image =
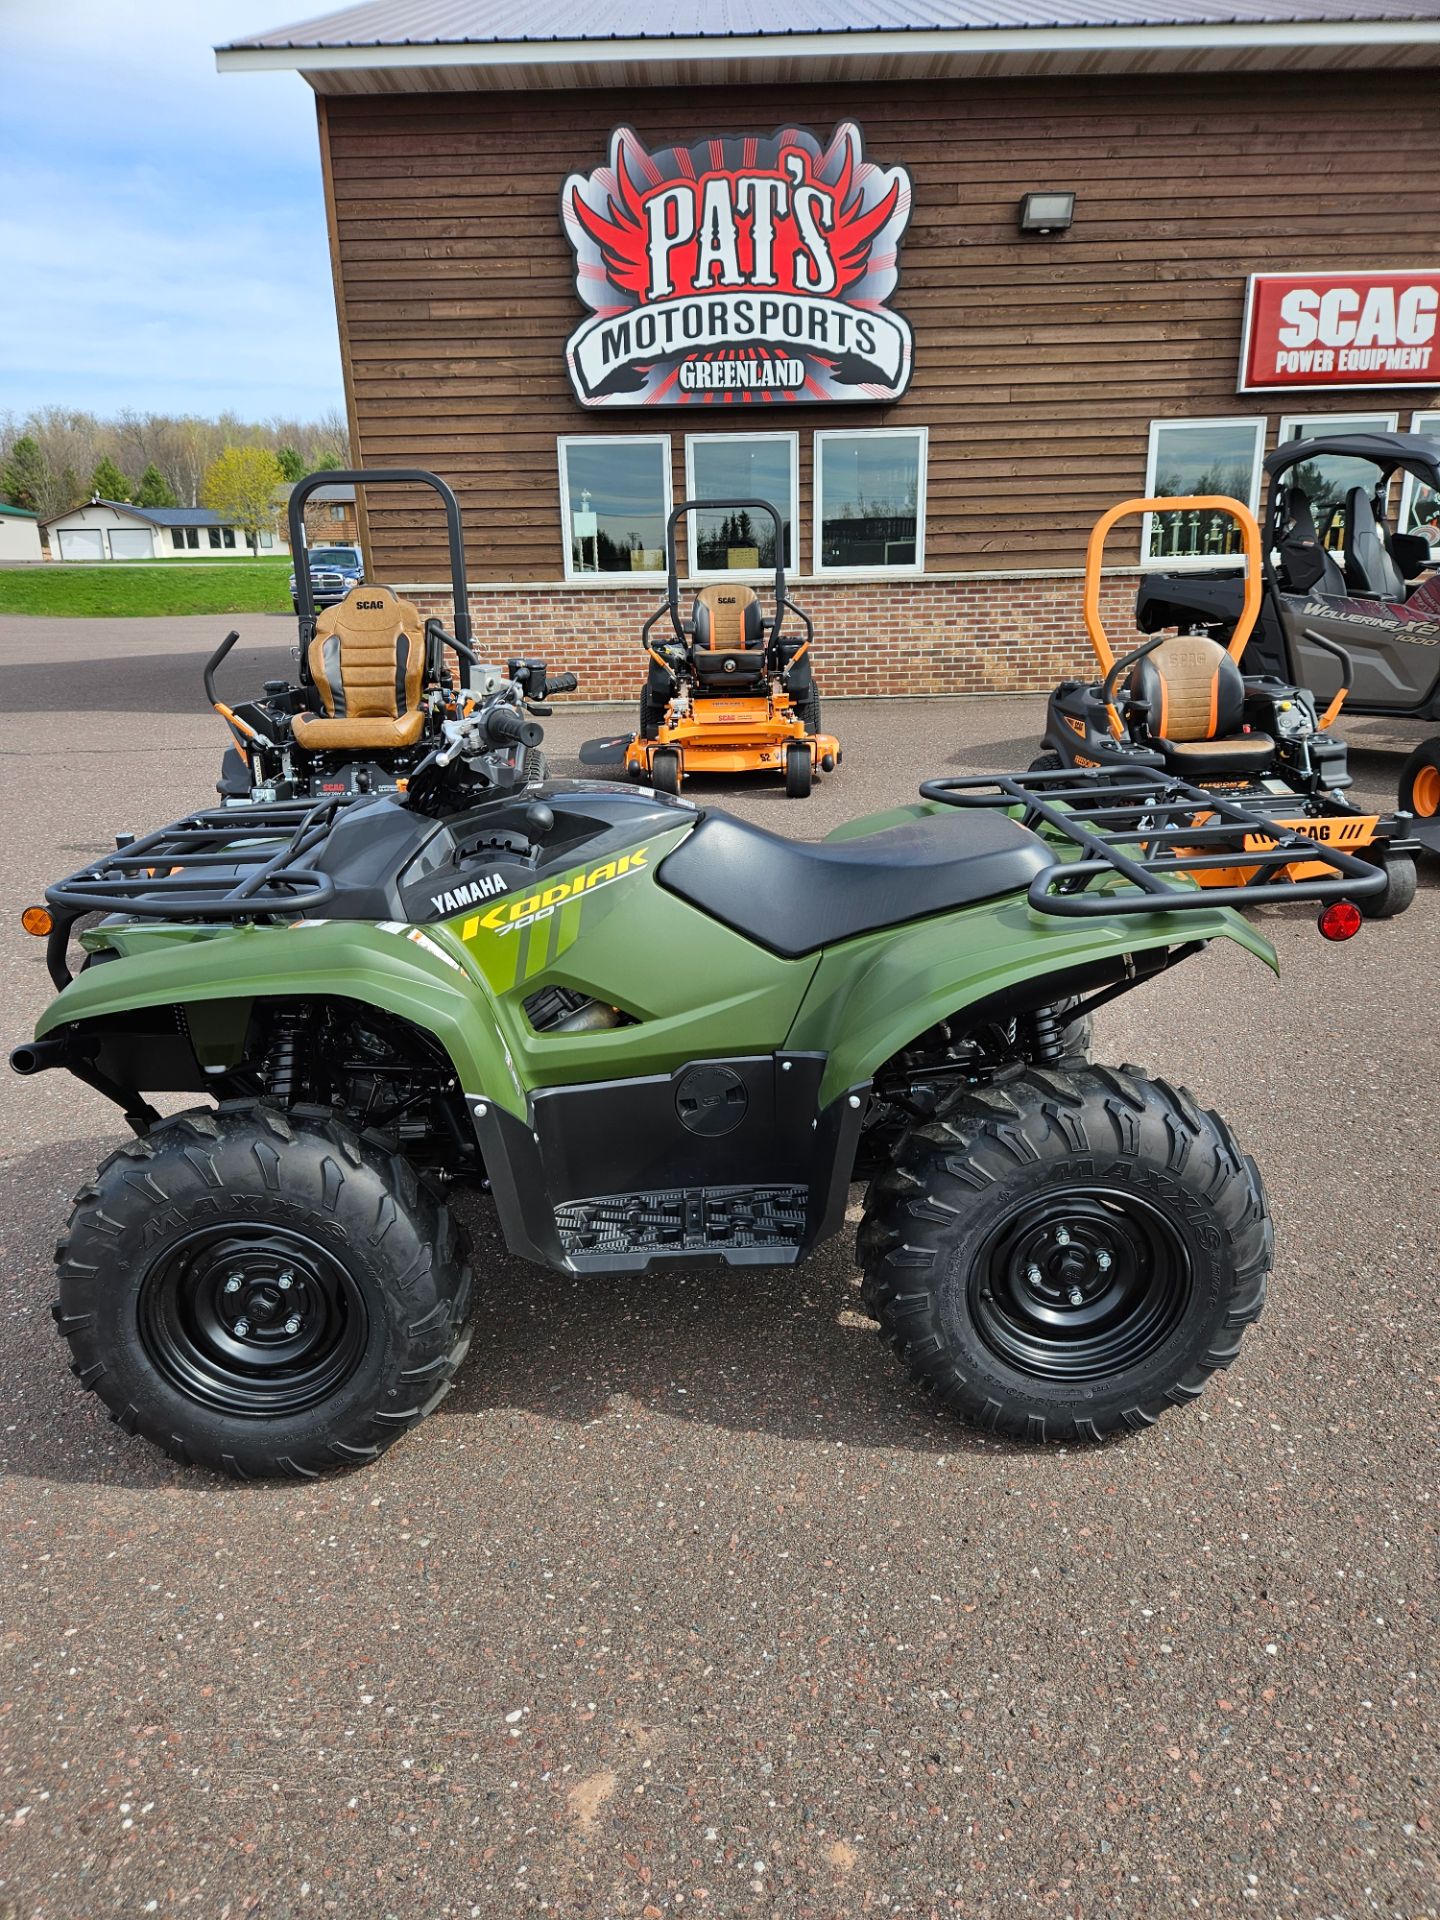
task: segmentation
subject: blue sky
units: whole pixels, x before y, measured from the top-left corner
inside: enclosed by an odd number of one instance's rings
[[[91,409],[310,416],[342,403],[312,92],[295,74],[216,74],[213,46],[326,10],[289,0],[0,0],[0,412],[50,404]]]

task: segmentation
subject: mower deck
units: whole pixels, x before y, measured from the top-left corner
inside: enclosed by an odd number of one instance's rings
[[[626,747],[625,766],[632,777],[642,778],[650,774],[654,753],[665,748],[679,752],[682,774],[763,772],[784,773],[790,744],[800,742],[809,747],[815,771],[830,771],[842,758],[837,738],[824,732],[809,735],[791,707],[763,696],[751,698],[718,698],[695,701],[686,717],[663,721],[653,739],[636,735]]]

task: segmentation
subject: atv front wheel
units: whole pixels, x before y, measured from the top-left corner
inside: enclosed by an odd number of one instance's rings
[[[958,1095],[942,1116],[906,1136],[894,1165],[872,1182],[858,1244],[866,1300],[885,1337],[918,1382],[973,1426],[1033,1441],[1093,1440],[1151,1425],[1168,1406],[1196,1398],[1210,1373],[1235,1359],[1244,1329],[1262,1311],[1273,1236],[1261,1178],[1218,1116],[1199,1108],[1189,1095],[1128,1068],[1080,1067],[1066,1071],[1033,1069],[1004,1085]]]
[[[448,1211],[404,1159],[362,1138],[318,1108],[301,1123],[266,1104],[182,1113],[112,1155],[76,1197],[68,1231],[57,1248],[59,1295],[53,1314],[71,1349],[71,1368],[127,1432],[139,1431],[178,1460],[242,1478],[297,1477],[371,1460],[442,1400],[467,1347],[471,1271]]]
[[[792,741],[786,750],[785,763],[785,781],[787,797],[804,798],[811,794],[813,779],[813,756],[808,746],[798,741]]]
[[[1374,863],[1382,867],[1387,881],[1386,888],[1380,893],[1358,901],[1362,915],[1368,919],[1389,919],[1402,913],[1413,903],[1418,887],[1418,874],[1415,860],[1409,855],[1376,856]]]

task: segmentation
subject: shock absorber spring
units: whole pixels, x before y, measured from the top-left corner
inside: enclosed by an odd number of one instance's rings
[[[273,1016],[271,1034],[264,1061],[264,1082],[267,1096],[281,1107],[289,1107],[300,1095],[301,1050],[304,1022],[302,1013],[296,1008],[281,1008]]]
[[[1048,1006],[1037,1009],[1032,1016],[1032,1048],[1035,1064],[1056,1065],[1063,1058],[1062,1023],[1056,1008]]]

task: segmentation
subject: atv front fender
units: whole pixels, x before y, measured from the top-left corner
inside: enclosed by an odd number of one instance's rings
[[[182,927],[114,930],[117,943],[133,944],[130,955],[85,970],[50,1003],[36,1026],[36,1039],[88,1021],[166,1005],[183,1006],[203,1065],[234,1065],[252,1002],[262,999],[344,999],[382,1009],[426,1031],[447,1054],[466,1093],[484,1096],[522,1116],[526,1102],[498,1028],[488,988],[433,941],[422,944],[400,925],[391,932],[370,923],[317,921],[278,927],[247,927],[220,932]],[[204,1011],[227,1002],[223,1022]]]
[[[1231,909],[1075,921],[1042,914],[1012,897],[871,934],[826,951],[786,1041],[787,1048],[824,1053],[829,1057],[819,1096],[822,1106],[851,1086],[870,1080],[886,1061],[938,1022],[1003,992],[1043,978],[1054,987],[1043,998],[1055,1002],[1070,997],[1086,970],[1098,965],[1121,971],[1126,956],[1221,938],[1232,940],[1279,973],[1274,947]]]

